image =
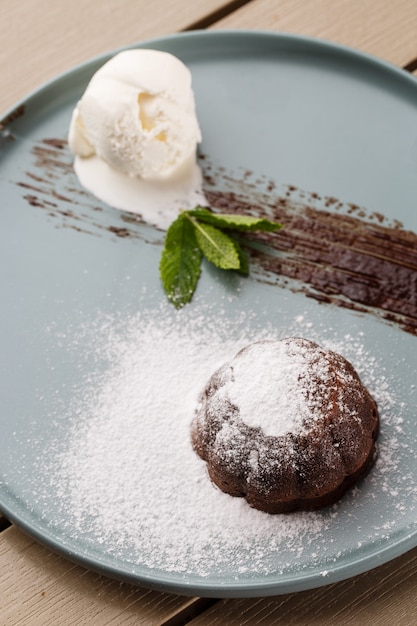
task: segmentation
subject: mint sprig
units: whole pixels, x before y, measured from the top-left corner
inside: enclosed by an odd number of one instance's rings
[[[283,225],[263,218],[241,215],[215,213],[205,207],[196,207],[195,209],[181,212],[168,229],[160,262],[160,274],[163,286],[169,300],[178,310],[191,300],[196,288],[201,272],[201,262],[203,256],[218,268],[225,270],[234,270],[244,276],[249,275],[249,263],[245,253],[230,231],[247,232],[261,231],[266,232],[275,232]]]
[[[164,289],[169,299],[176,308],[180,308],[190,301],[196,288],[201,271],[202,252],[197,242],[194,225],[188,218],[185,213],[181,213],[178,217],[170,226],[166,235],[165,243],[160,262],[160,273]]]
[[[205,223],[199,223],[195,218],[191,218],[194,225],[197,242],[204,256],[212,263],[216,266],[223,269],[231,269],[238,270],[240,267],[240,260],[235,241],[228,235],[216,227]]]
[[[186,212],[190,215],[202,222],[216,226],[223,229],[229,229],[244,232],[252,232],[256,231],[269,232],[274,232],[283,226],[282,225],[264,218],[238,214],[228,214],[214,213],[209,209],[202,207],[195,207],[197,208]]]

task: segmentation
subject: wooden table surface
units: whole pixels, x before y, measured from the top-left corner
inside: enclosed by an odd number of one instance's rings
[[[0,0],[2,31],[0,54],[1,79],[0,100],[0,115],[26,94],[57,74],[98,54],[153,37],[196,28],[221,29],[260,29],[296,33],[322,38],[354,47],[382,58],[410,72],[417,71],[417,0],[247,0],[151,0],[91,0],[87,3],[77,0],[23,0],[13,3]],[[0,515],[0,626],[80,624],[149,625],[263,625],[278,624],[295,626],[319,624],[344,625],[402,626],[417,623],[417,549],[369,572],[343,582],[313,590],[269,598],[210,600],[156,592],[113,581],[85,570],[52,553],[16,528]]]

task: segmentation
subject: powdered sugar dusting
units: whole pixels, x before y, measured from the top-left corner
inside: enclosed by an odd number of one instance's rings
[[[50,516],[50,524],[95,555],[103,553],[124,563],[156,571],[183,573],[203,577],[227,575],[236,579],[297,569],[302,553],[308,551],[310,562],[329,563],[327,555],[333,555],[332,543],[341,523],[343,535],[352,532],[352,541],[358,532],[354,506],[361,506],[361,488],[353,490],[341,504],[324,511],[272,516],[250,508],[244,500],[226,495],[213,485],[207,475],[206,464],[192,451],[190,429],[199,393],[214,371],[246,345],[255,341],[282,338],[278,330],[257,322],[255,313],[248,311],[232,318],[220,309],[213,311],[196,307],[176,313],[163,306],[158,310],[150,310],[118,319],[108,317],[88,322],[73,341],[90,343],[95,347],[97,363],[106,364],[88,375],[64,417],[70,424],[65,440],[38,461],[44,481],[44,502],[54,493],[54,514]],[[343,342],[364,372],[369,371],[370,390],[377,399],[382,419],[397,423],[392,416],[393,393],[378,364],[374,363],[357,337]],[[364,485],[376,484],[392,491],[389,476],[398,460],[398,449],[404,445],[399,432],[384,440],[377,465]],[[293,329],[315,334],[301,318],[293,323]],[[366,529],[372,536],[389,532],[382,527]],[[384,524],[395,523],[388,517]]]
[[[331,392],[329,363],[322,352],[313,353],[303,342],[282,342],[258,342],[250,345],[237,356],[229,365],[230,373],[227,380],[219,389],[217,394],[221,402],[227,400],[238,408],[240,417],[248,426],[260,427],[266,436],[280,436],[290,432],[298,432],[308,424],[315,421],[320,414],[321,400],[327,398]],[[262,408],[259,407],[259,398],[262,398]]]
[[[215,568],[227,568],[233,561],[241,572],[254,567],[261,571],[265,569],[264,554],[277,549],[279,541],[285,540],[290,543],[306,533],[319,533],[326,523],[322,520],[306,513],[293,518],[273,519],[247,507],[242,500],[228,497],[212,486],[204,465],[191,448],[190,427],[198,393],[215,367],[229,355],[246,343],[247,339],[232,334],[227,340],[227,324],[221,334],[202,319],[194,319],[191,325],[176,324],[160,317],[156,323],[154,316],[141,315],[125,321],[124,328],[105,324],[108,341],[102,348],[112,364],[97,386],[92,385],[87,396],[74,405],[75,419],[67,449],[60,456],[60,472],[55,487],[58,496],[71,510],[71,532],[84,533],[87,527],[97,541],[113,551],[128,546],[133,559],[139,559],[151,567],[180,571],[193,570],[205,575]]]

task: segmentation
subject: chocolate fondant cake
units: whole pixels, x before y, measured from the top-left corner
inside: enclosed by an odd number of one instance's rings
[[[316,509],[334,502],[367,471],[374,461],[379,420],[376,404],[351,364],[339,354],[322,348],[312,341],[300,338],[289,338],[276,341],[262,341],[249,345],[213,374],[201,395],[192,426],[192,442],[195,450],[206,463],[211,480],[223,491],[233,496],[243,496],[252,507],[270,513],[280,513],[303,509]]]

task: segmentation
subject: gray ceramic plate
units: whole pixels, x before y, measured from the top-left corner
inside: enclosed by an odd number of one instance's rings
[[[122,237],[126,217],[82,192],[73,174],[65,140],[71,111],[94,71],[109,57],[89,62],[45,85],[7,115],[0,136],[0,277],[2,304],[0,311],[1,372],[0,507],[4,514],[40,541],[77,562],[110,576],[175,592],[211,596],[245,596],[270,595],[309,588],[336,581],[370,569],[417,545],[415,475],[417,338],[372,316],[320,304],[293,290],[252,278],[235,285],[206,270],[193,305],[187,308],[187,320],[207,309],[229,323],[243,312],[254,336],[265,325],[279,326],[281,335],[297,332],[340,345],[355,363],[359,343],[361,354],[371,355],[373,381],[384,381],[381,462],[359,489],[345,498],[335,510],[319,513],[327,529],[318,541],[307,534],[300,535],[299,548],[264,553],[264,571],[249,566],[237,572],[232,559],[202,574],[190,567],[178,572],[148,565],[122,547],[114,551],[78,520],[79,533],[72,532],[70,509],[63,521],[59,493],[48,487],[62,468],[54,464],[56,450],[64,445],[75,418],[67,419],[75,394],[82,397],[95,374],[107,365],[96,358],[91,336],[85,331],[88,321],[107,316],[119,318],[161,309],[172,315],[159,285],[158,268],[162,234],[149,226],[129,223],[131,237]],[[199,118],[204,138],[201,149],[227,188],[249,171],[252,188],[273,179],[278,191],[289,185],[366,208],[417,232],[417,83],[409,74],[362,54],[326,43],[276,34],[249,32],[197,32],[146,42],[140,46],[164,49],[177,55],[191,68]],[[211,305],[221,302],[221,313]],[[362,361],[356,364],[368,376]]]

